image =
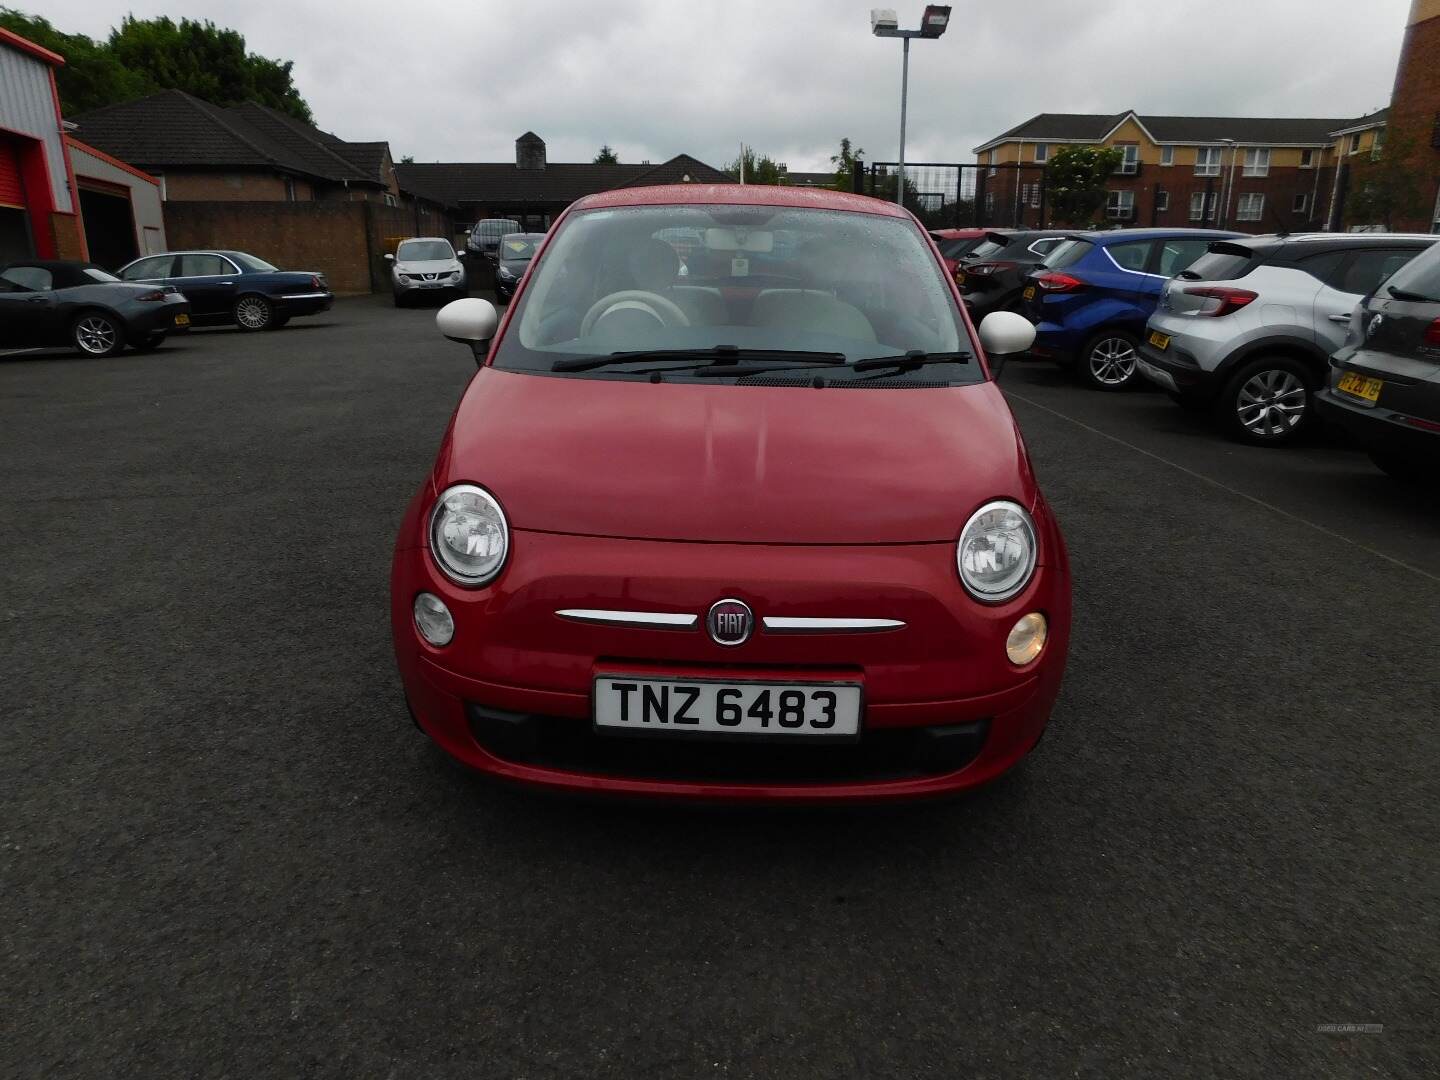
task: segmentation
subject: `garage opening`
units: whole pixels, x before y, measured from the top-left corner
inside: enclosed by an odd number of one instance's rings
[[[0,265],[13,261],[33,257],[34,253],[28,213],[24,210],[24,190],[20,175],[18,158],[9,140],[0,139]]]
[[[115,270],[138,257],[135,224],[128,192],[122,195],[100,190],[85,183],[80,190],[80,207],[91,260],[108,270]]]

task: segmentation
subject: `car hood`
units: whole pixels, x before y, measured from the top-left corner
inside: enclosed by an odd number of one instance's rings
[[[461,267],[458,259],[443,259],[441,260],[422,260],[399,262],[395,262],[395,269],[400,272],[409,273],[434,273],[453,272]]]
[[[476,374],[451,423],[432,478],[439,489],[462,480],[481,484],[498,497],[515,529],[602,536],[690,541],[845,544],[954,541],[970,512],[987,499],[1009,496],[1033,507],[1036,489],[1019,433],[1002,395],[992,382],[952,388],[856,389],[667,383],[533,375],[486,368]]]

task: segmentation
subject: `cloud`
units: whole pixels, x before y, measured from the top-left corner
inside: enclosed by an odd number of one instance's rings
[[[70,0],[44,13],[62,29],[102,36],[126,14],[202,17],[243,32],[252,51],[294,62],[294,78],[322,126],[348,139],[388,139],[395,154],[427,161],[509,160],[518,134],[533,129],[546,140],[552,161],[589,160],[602,142],[615,146],[624,161],[661,160],[685,151],[718,166],[735,157],[741,140],[798,170],[827,168],[841,136],[848,136],[874,160],[892,159],[897,149],[901,46],[869,35],[867,3],[804,0],[647,0],[443,3],[354,0],[343,5],[255,0],[241,6],[219,0],[188,0],[184,6],[138,0]],[[912,44],[906,157],[913,161],[970,161],[971,147],[1041,111],[1348,117],[1387,103],[1409,0],[1316,0],[1305,4],[1215,0],[1206,3],[1032,1],[1026,4],[958,3],[945,37]],[[923,4],[898,7],[903,25],[917,24]]]

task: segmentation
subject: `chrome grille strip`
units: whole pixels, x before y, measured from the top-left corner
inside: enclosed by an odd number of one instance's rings
[[[558,617],[582,623],[673,630],[687,630],[696,628],[699,620],[698,615],[692,614],[602,609],[561,609],[554,612]]]
[[[906,624],[902,621],[890,619],[861,618],[787,617],[765,616],[762,621],[765,630],[770,633],[783,634],[862,633],[886,632],[904,628]]]

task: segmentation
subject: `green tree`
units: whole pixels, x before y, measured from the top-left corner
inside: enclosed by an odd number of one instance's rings
[[[737,180],[742,177],[741,166],[743,161],[743,181],[748,184],[779,185],[782,174],[780,166],[767,155],[757,156],[752,147],[744,145],[740,156],[725,166],[724,171]]]
[[[1369,161],[1353,165],[1350,183],[1351,196],[1346,213],[1347,222],[1357,224],[1380,225],[1391,232],[1397,219],[1420,218],[1428,211],[1427,201],[1422,194],[1419,181],[1422,173],[1414,161],[1416,145],[1413,139],[1405,135],[1390,135]]]
[[[0,7],[0,25],[63,56],[67,62],[55,74],[63,113],[74,114],[174,87],[221,107],[253,100],[308,122],[312,119],[310,110],[293,83],[291,62],[273,60],[248,52],[241,33],[182,18],[178,24],[166,17],[142,20],[128,16],[100,43],[84,35],[62,33],[44,18]]]
[[[1098,211],[1104,206],[1107,197],[1104,183],[1123,162],[1123,152],[1115,148],[1083,146],[1066,146],[1058,149],[1051,155],[1046,173],[1046,202],[1053,218],[1058,223],[1079,226],[1092,224]]]
[[[244,36],[236,31],[217,27],[212,21],[198,22],[182,18],[178,24],[167,17],[142,20],[126,15],[118,29],[112,30],[108,43],[111,53],[128,69],[146,74],[159,89],[179,89],[217,105],[226,106],[254,101],[309,123],[312,119],[310,108],[292,82],[292,62],[272,60],[247,51]]]
[[[404,155],[400,160],[400,164],[413,164],[415,159],[414,159],[413,155]]]
[[[620,160],[615,150],[607,143],[602,146],[593,159],[593,164],[602,165],[616,165],[620,164]]]
[[[9,8],[0,8],[0,26],[64,57],[67,62],[54,73],[63,113],[72,114],[142,96],[155,90],[154,84],[142,73],[129,70],[112,54],[105,42],[98,43],[85,35],[62,33],[43,17],[31,16]]]
[[[852,190],[853,182],[853,169],[856,159],[862,158],[864,154],[863,148],[852,148],[851,140],[847,137],[842,137],[838,154],[830,156],[830,160],[835,169],[835,180],[833,187],[837,190],[847,191]]]

